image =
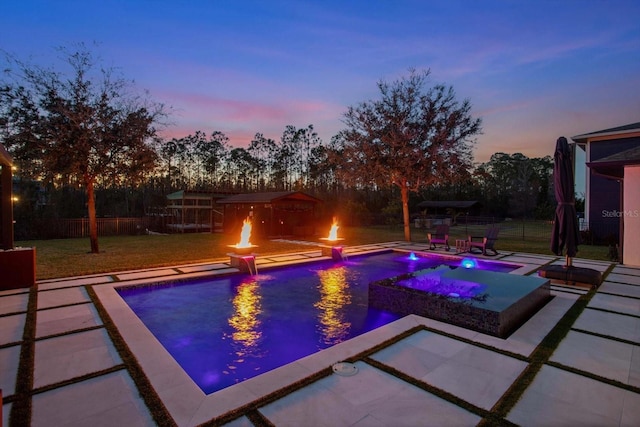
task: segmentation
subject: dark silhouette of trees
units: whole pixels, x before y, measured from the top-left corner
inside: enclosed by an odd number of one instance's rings
[[[478,181],[483,189],[488,208],[493,211],[489,213],[501,216],[534,216],[544,218],[551,208],[550,201],[551,196],[550,187],[550,179],[553,168],[553,159],[549,156],[531,159],[520,153],[509,154],[503,153],[494,153],[488,162],[481,165],[477,168],[475,173]]]
[[[98,186],[125,186],[139,182],[156,163],[156,153],[147,142],[156,135],[156,126],[165,113],[163,106],[131,93],[132,85],[109,69],[100,68],[97,60],[81,45],[77,51],[60,50],[64,61],[71,70],[66,73],[23,63],[17,60],[12,61],[17,67],[6,72],[12,81],[3,83],[0,113],[4,125],[2,139],[9,150],[19,154],[19,166],[28,168],[25,174],[59,186],[81,186],[86,192],[90,232],[91,253],[99,252],[96,216],[95,191]]]
[[[167,194],[179,190],[198,190],[216,192],[305,191],[325,201],[322,216],[339,216],[345,225],[396,224],[403,220],[406,240],[411,240],[409,216],[421,200],[480,200],[486,215],[546,218],[554,209],[551,183],[552,157],[530,159],[522,154],[495,153],[488,162],[473,167],[471,147],[481,128],[481,120],[471,117],[469,100],[458,101],[452,88],[442,85],[428,86],[429,71],[415,72],[392,82],[378,82],[379,97],[348,108],[343,117],[346,128],[324,144],[311,123],[307,127],[285,126],[279,140],[269,139],[258,131],[247,147],[235,147],[221,130],[198,131],[165,141],[156,134],[156,127],[166,114],[164,107],[132,93],[132,85],[109,70],[102,70],[87,50],[69,53],[63,50],[63,58],[71,71],[66,73],[10,61],[13,66],[0,82],[0,141],[8,148],[20,170],[14,175],[26,196],[15,208],[17,218],[23,224],[38,213],[42,218],[75,218],[88,215],[91,220],[91,251],[98,252],[95,216],[144,216],[148,206],[161,213]]]
[[[426,186],[458,179],[462,171],[470,170],[472,166],[471,146],[473,139],[481,130],[481,120],[472,118],[470,114],[471,106],[468,100],[457,102],[452,86],[436,85],[427,89],[427,79],[430,72],[417,72],[412,70],[409,76],[390,83],[382,81],[378,83],[380,99],[363,102],[354,107],[349,107],[343,118],[347,128],[342,133],[340,155],[334,157],[340,176],[356,186],[385,188],[389,186],[397,186],[400,191],[402,206],[405,240],[410,241],[409,192],[415,192]]]

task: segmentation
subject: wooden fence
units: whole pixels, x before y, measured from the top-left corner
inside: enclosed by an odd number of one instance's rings
[[[15,232],[17,240],[48,239],[65,238],[77,238],[89,236],[89,222],[88,218],[81,218],[77,219],[44,219],[32,220],[25,224],[18,222],[16,223]],[[98,236],[133,235],[144,234],[149,227],[151,221],[149,217],[143,217],[139,218],[98,218],[97,222]]]

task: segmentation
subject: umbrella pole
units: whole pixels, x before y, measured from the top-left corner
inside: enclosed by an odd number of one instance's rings
[[[572,258],[567,255],[566,256],[566,262],[565,267],[571,267],[572,265]]]

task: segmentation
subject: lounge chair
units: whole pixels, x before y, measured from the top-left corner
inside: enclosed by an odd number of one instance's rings
[[[449,225],[442,224],[437,226],[435,233],[428,233],[427,235],[430,247],[431,250],[436,249],[436,245],[444,245],[444,249],[449,252],[450,248],[448,243],[449,237]]]
[[[468,236],[469,248],[469,252],[473,253],[474,249],[480,249],[483,255],[489,255],[494,256],[498,254],[494,247],[496,241],[499,233],[499,228],[495,226],[488,226],[485,232],[485,236]],[[487,250],[492,251],[492,254],[487,254]]]

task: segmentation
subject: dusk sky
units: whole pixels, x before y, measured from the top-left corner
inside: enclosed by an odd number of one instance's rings
[[[287,124],[301,128],[312,124],[325,144],[343,127],[342,116],[348,107],[378,97],[377,81],[392,81],[408,74],[409,68],[432,70],[430,83],[452,85],[459,100],[470,99],[473,115],[483,119],[483,133],[476,139],[475,162],[486,162],[494,152],[522,153],[530,157],[552,155],[557,139],[640,121],[640,0],[543,0],[325,1],[181,1],[1,0],[0,5],[0,49],[26,60],[44,65],[54,64],[55,47],[85,43],[110,66],[119,68],[123,77],[135,80],[137,88],[149,90],[152,99],[172,107],[172,124],[161,132],[166,138],[186,136],[195,132],[224,131],[233,147],[246,147],[257,131],[278,142]]]

